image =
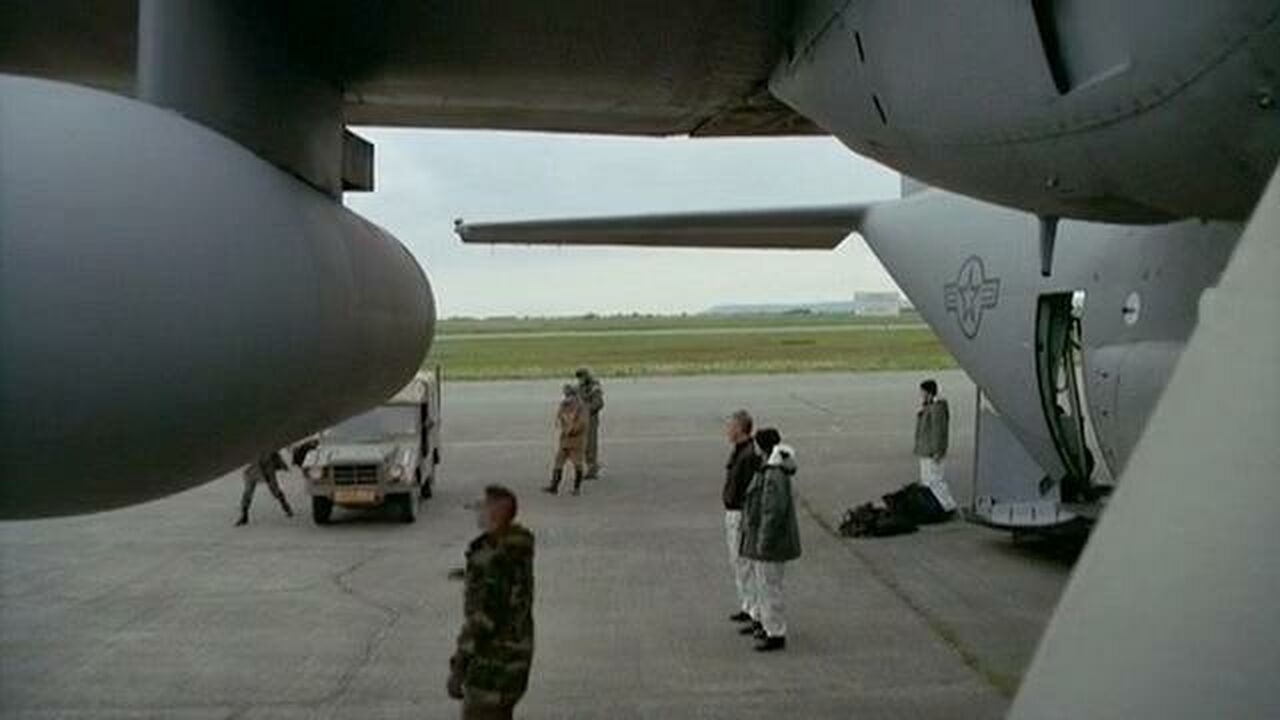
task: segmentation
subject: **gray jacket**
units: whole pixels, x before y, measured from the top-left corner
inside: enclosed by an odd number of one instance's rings
[[[740,555],[749,559],[768,562],[785,562],[801,557],[801,548],[797,517],[791,482],[797,470],[794,451],[788,446],[780,444],[774,448],[772,454],[755,475],[745,492],[740,539]]]
[[[939,398],[930,403],[924,405],[917,411],[914,447],[914,455],[921,457],[945,456],[948,449],[949,431],[949,412],[947,401]]]

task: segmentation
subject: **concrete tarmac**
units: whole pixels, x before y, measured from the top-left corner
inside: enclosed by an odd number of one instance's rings
[[[332,527],[312,525],[301,477],[291,472],[283,482],[300,515],[288,520],[261,487],[249,527],[232,528],[242,483],[235,474],[171,498],[122,511],[51,521],[0,523],[0,717],[18,718],[455,718],[459,708],[444,695],[448,660],[461,618],[461,585],[445,578],[475,533],[473,516],[462,507],[488,482],[507,483],[521,495],[521,520],[537,534],[537,648],[530,691],[516,713],[521,718],[996,718],[1003,714],[1069,573],[1071,559],[1013,542],[1007,535],[957,522],[897,538],[849,541],[832,533],[841,510],[896,488],[918,472],[910,451],[919,373],[607,380],[602,479],[587,483],[583,497],[541,494],[552,452],[551,420],[559,382],[458,383],[445,388],[444,461],[437,493],[414,525],[401,525],[372,512],[343,512]],[[757,655],[726,618],[734,608],[719,495],[727,449],[722,419],[741,405],[776,427],[798,451],[803,558],[787,567],[789,646],[784,653]],[[952,405],[953,435],[948,474],[958,501],[969,499],[974,389],[961,372],[937,375]]]

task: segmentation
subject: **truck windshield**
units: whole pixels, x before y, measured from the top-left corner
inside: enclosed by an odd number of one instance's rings
[[[414,406],[382,406],[348,419],[326,431],[324,436],[327,440],[346,443],[369,442],[379,442],[395,436],[413,435],[418,432],[418,408]]]

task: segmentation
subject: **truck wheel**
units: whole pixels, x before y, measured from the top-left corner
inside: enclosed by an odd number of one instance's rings
[[[416,519],[417,503],[413,493],[409,492],[395,496],[395,507],[398,512],[400,521],[404,523],[413,523]]]
[[[323,496],[312,496],[312,513],[314,522],[318,525],[324,525],[330,522],[333,504],[331,499]]]

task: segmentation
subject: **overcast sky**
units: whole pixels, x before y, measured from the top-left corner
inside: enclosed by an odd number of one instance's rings
[[[347,205],[391,231],[412,251],[433,282],[441,316],[538,315],[633,312],[697,312],[717,304],[849,300],[855,290],[884,290],[897,288],[859,237],[852,237],[836,252],[667,250],[591,248],[463,246],[452,232],[452,219],[499,220],[855,202],[894,198],[898,193],[898,173],[853,154],[831,139],[651,139],[469,131],[436,131],[362,128],[358,132],[376,145],[376,192],[347,194]]]

